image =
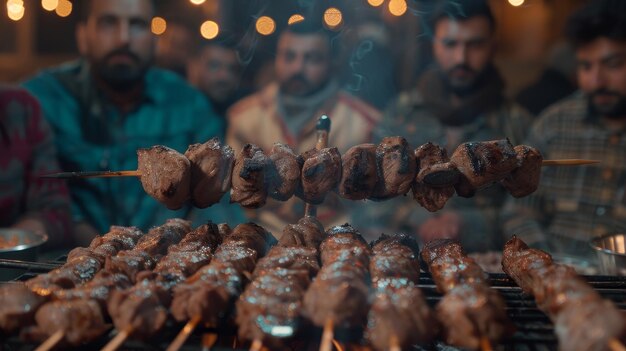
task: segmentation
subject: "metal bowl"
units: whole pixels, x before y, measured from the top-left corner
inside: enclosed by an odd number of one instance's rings
[[[590,245],[596,252],[600,266],[601,272],[608,275],[622,275],[626,270],[626,234],[620,233],[616,234],[611,234],[595,238],[590,241]]]
[[[40,247],[47,242],[48,238],[46,234],[38,234],[27,230],[4,228],[0,228],[0,243],[14,242],[17,244],[9,247],[0,246],[0,259],[6,259],[28,261],[36,261],[38,257]],[[24,271],[17,269],[0,269],[0,280],[5,281],[13,279]]]

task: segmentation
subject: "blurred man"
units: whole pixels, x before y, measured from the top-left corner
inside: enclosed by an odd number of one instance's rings
[[[238,153],[246,143],[254,143],[269,152],[275,142],[287,143],[298,153],[314,148],[316,143],[315,125],[319,117],[325,114],[329,116],[332,122],[328,145],[336,147],[343,153],[351,146],[369,141],[373,129],[379,117],[379,111],[339,89],[339,84],[333,77],[333,66],[334,50],[330,35],[320,24],[306,20],[288,27],[279,37],[275,65],[276,81],[261,91],[248,97],[233,105],[228,114],[228,142]],[[275,234],[280,232],[286,223],[294,223],[304,214],[304,206],[301,200],[292,199],[284,203],[268,200],[268,204],[254,214],[258,221],[273,229]],[[332,207],[323,207],[318,210],[318,216],[326,226],[347,221],[344,208],[338,204],[339,199],[331,195],[327,199],[327,203],[333,203]]]
[[[508,101],[503,95],[504,83],[493,63],[495,44],[495,22],[488,4],[480,0],[437,2],[431,22],[435,67],[423,74],[414,90],[402,93],[388,111],[382,127],[378,129],[380,136],[393,135],[404,135],[414,148],[430,141],[446,148],[449,155],[462,142],[509,138],[514,145],[522,142],[530,117],[519,107]],[[376,220],[382,223],[394,223],[402,229],[417,232],[423,241],[444,237],[459,238],[468,251],[480,251],[498,248],[501,241],[501,235],[498,229],[498,212],[505,199],[506,193],[502,187],[496,185],[486,189],[482,189],[472,198],[452,197],[440,212],[432,214],[421,208],[416,202],[409,199],[399,199],[376,210],[383,213],[369,217],[385,216],[385,220]]]
[[[237,101],[247,95],[240,87],[241,73],[241,65],[234,45],[227,41],[219,39],[215,39],[210,41],[206,41],[190,62],[189,73],[189,81],[206,95],[219,116],[225,117],[227,109]]]
[[[170,19],[167,24],[166,31],[158,36],[156,48],[156,66],[162,68],[167,69],[176,73],[183,78],[187,78],[188,74],[187,67],[193,55],[193,52],[197,44],[197,36],[191,28],[186,24],[180,23],[181,19]]]
[[[40,107],[36,100],[23,89],[0,85],[0,228],[12,228],[26,230],[48,236],[49,247],[60,246],[69,247],[73,245],[73,240],[71,228],[69,195],[65,182],[39,178],[42,175],[59,171],[51,129],[42,116]]]
[[[535,146],[543,153],[544,159],[581,158],[601,160],[600,165],[581,167],[547,167],[543,169],[540,186],[537,192],[528,198],[509,201],[504,211],[505,229],[507,235],[517,234],[532,245],[546,249],[560,255],[590,258],[592,251],[589,246],[589,238],[609,233],[626,231],[626,3],[618,0],[592,1],[570,17],[566,29],[566,34],[574,46],[577,63],[577,75],[580,91],[547,109],[534,125],[529,135],[528,144]]]
[[[219,134],[223,124],[212,112],[204,97],[174,74],[153,68],[155,40],[150,30],[150,22],[154,14],[154,6],[151,0],[93,0],[84,2],[85,14],[77,29],[77,40],[82,59],[44,72],[24,84],[41,102],[44,113],[57,137],[56,141],[62,168],[67,171],[126,170],[137,169],[136,149],[162,143],[183,153],[189,144],[202,142]],[[177,211],[170,211],[145,194],[138,179],[132,178],[78,179],[69,183],[72,200],[73,215],[79,233],[87,240],[99,233],[107,232],[109,225],[134,225],[146,230],[152,226],[162,224],[167,218],[192,216],[189,206]],[[215,221],[224,220],[219,216],[217,208],[206,213],[212,214]]]

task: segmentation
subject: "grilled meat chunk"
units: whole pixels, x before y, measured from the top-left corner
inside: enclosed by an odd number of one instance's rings
[[[405,194],[408,192],[415,177],[417,166],[415,156],[413,152],[410,148],[405,138],[397,136],[395,137],[385,137],[379,144],[376,149],[377,170],[378,178],[372,194],[371,198],[377,200],[382,200]]]
[[[306,152],[302,155],[303,163],[301,174],[301,184],[302,188],[296,194],[307,203],[318,205],[324,201],[327,193],[335,189],[341,177],[342,167],[341,160],[341,156],[337,148],[327,148],[320,150],[313,149]]]
[[[174,210],[181,208],[189,197],[191,174],[191,168],[189,160],[183,155],[172,149],[164,146],[157,145],[150,148],[137,149],[138,161],[138,169],[141,173],[141,182],[144,189],[149,195],[165,205],[168,208]]]
[[[267,196],[266,171],[270,160],[257,145],[250,144],[246,144],[236,158],[232,178],[231,202],[235,202],[246,208],[258,208],[265,204]]]
[[[449,161],[446,150],[430,142],[421,146],[415,150],[415,156],[418,166],[418,172],[413,183],[412,188],[414,199],[423,207],[432,212],[442,209],[447,201],[454,195],[454,185],[458,179],[458,172],[454,166]],[[437,182],[438,186],[430,185]]]
[[[541,154],[537,149],[524,145],[519,145],[514,147],[517,156],[519,167],[515,169],[500,182],[509,192],[513,196],[517,198],[527,196],[531,194],[537,190],[539,183],[543,158]]]
[[[375,144],[362,144],[351,147],[341,158],[342,168],[342,172],[341,179],[338,185],[338,192],[341,197],[353,200],[361,200],[366,199],[372,195],[378,180],[377,167],[377,149]]]
[[[223,195],[230,190],[231,180],[235,157],[233,149],[227,145],[222,146],[219,138],[213,138],[202,144],[196,144],[190,145],[184,155],[189,159],[191,168],[191,200],[194,206],[201,208],[205,208],[219,202]]]
[[[478,189],[503,179],[512,171],[519,166],[517,156],[513,146],[508,139],[501,140],[478,142],[470,142],[462,144],[455,150],[451,157],[451,163],[455,166],[474,189]]]
[[[13,333],[23,326],[33,324],[35,313],[39,307],[49,300],[50,295],[41,295],[32,291],[28,286],[20,283],[7,283],[0,286],[0,331],[7,334]]]
[[[300,185],[301,169],[301,165],[298,161],[298,157],[291,148],[287,145],[276,143],[273,146],[269,156],[270,160],[269,166],[267,174],[269,189],[269,196],[280,201],[285,201],[292,197]]]
[[[303,246],[311,248],[318,248],[320,244],[325,237],[325,233],[323,227],[319,221],[314,217],[305,216],[299,220],[297,224],[289,224],[284,228],[280,239],[277,245],[289,247],[294,246]]]

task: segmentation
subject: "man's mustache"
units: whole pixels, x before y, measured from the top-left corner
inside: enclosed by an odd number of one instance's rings
[[[309,82],[307,78],[300,74],[297,74],[288,79],[286,83],[289,84],[296,83],[309,84]]]
[[[605,88],[602,88],[595,90],[588,95],[592,99],[599,96],[610,96],[623,99],[626,99],[626,96],[623,95],[617,92],[609,90]]]
[[[127,56],[131,58],[135,63],[140,63],[141,60],[138,55],[137,55],[128,49],[124,48],[120,48],[112,51],[106,55],[105,54],[104,60],[107,61],[111,59],[112,57],[117,56]]]
[[[464,64],[461,64],[457,65],[448,70],[448,73],[452,73],[456,71],[461,70],[469,72],[475,74],[476,72],[469,66]]]

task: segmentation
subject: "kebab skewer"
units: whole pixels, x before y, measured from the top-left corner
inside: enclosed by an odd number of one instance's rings
[[[426,244],[421,253],[422,260],[426,263],[439,292],[445,294],[436,307],[437,316],[443,327],[446,342],[454,346],[472,349],[491,349],[491,345],[512,334],[514,328],[506,313],[504,301],[497,291],[490,288],[486,275],[475,261],[467,256],[458,242],[450,239],[437,239]]]
[[[230,188],[231,200],[247,208],[263,207],[268,196],[282,202],[295,194],[309,204],[321,204],[329,191],[336,191],[346,199],[360,199],[383,200],[404,194],[411,189],[417,201],[430,211],[440,210],[452,194],[452,186],[459,196],[471,197],[478,189],[498,181],[515,197],[525,196],[535,191],[538,185],[542,165],[564,165],[598,163],[590,160],[543,160],[538,150],[524,145],[512,146],[508,140],[461,143],[449,159],[445,150],[429,142],[412,151],[403,137],[386,137],[378,145],[364,144],[355,146],[341,156],[336,148],[316,148],[297,155],[286,145],[276,144],[268,156],[257,146],[247,143],[236,157],[230,146],[222,146],[216,137],[205,143],[191,145],[184,155],[161,145],[138,150],[138,171],[104,172],[102,176],[138,175],[147,193],[171,209],[179,209],[189,198],[195,206],[203,208],[216,203]],[[81,177],[81,173],[69,172],[50,175],[46,177],[66,178]],[[87,177],[98,176],[98,172],[86,172]]]
[[[409,349],[412,345],[429,343],[438,333],[438,324],[434,314],[429,307],[421,291],[417,286],[420,274],[419,257],[419,249],[415,238],[405,234],[398,234],[391,236],[383,235],[371,245],[373,253],[370,263],[370,272],[374,289],[374,298],[368,316],[367,328],[365,334],[367,339],[376,351]]]
[[[524,292],[533,295],[539,309],[546,313],[554,323],[560,350],[577,351],[588,350],[605,350],[607,347],[615,351],[625,349],[620,341],[626,336],[626,323],[622,314],[611,301],[604,299],[570,267],[554,263],[551,256],[546,252],[528,247],[522,240],[515,236],[506,243],[503,252],[502,263],[503,271],[518,284]]]

